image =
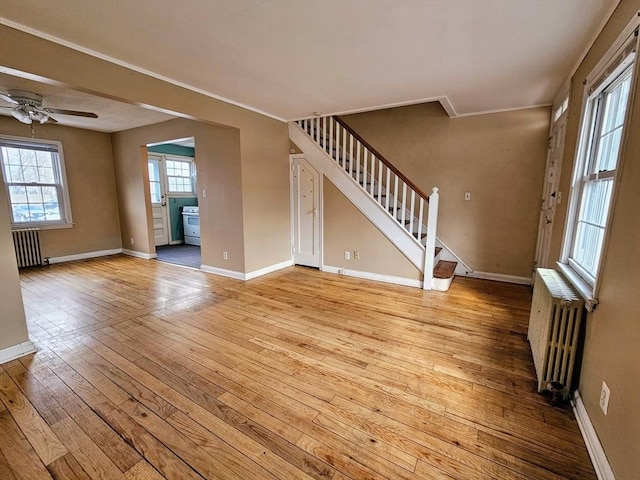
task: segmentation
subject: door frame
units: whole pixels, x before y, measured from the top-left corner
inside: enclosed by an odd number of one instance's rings
[[[319,229],[318,233],[319,241],[318,249],[319,257],[319,270],[323,272],[324,266],[324,243],[323,212],[324,208],[323,193],[323,185],[324,175],[310,163],[304,154],[289,154],[289,171],[290,203],[290,247],[292,265],[295,265],[295,222],[294,191],[293,166],[294,160],[303,160],[307,163],[309,167],[314,169],[318,174],[319,181],[318,186],[319,192],[318,216],[319,222]]]

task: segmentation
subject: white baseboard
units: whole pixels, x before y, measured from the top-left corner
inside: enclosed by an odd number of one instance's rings
[[[422,288],[422,280],[413,279],[368,272],[348,269],[326,265],[322,265],[321,270],[326,272],[340,274],[347,276],[382,282],[413,287]]]
[[[283,262],[282,262],[257,270],[245,274],[245,280],[248,280],[262,276],[293,265],[293,260],[288,260]]]
[[[572,401],[573,409],[578,425],[584,440],[595,471],[597,476],[598,480],[615,480],[615,477],[589,416],[577,390]]]
[[[205,272],[239,280],[245,280],[245,274],[241,272],[229,270],[202,264],[200,270]]]
[[[111,255],[119,254],[123,252],[122,247],[117,249],[103,250],[63,256],[55,257],[48,257],[49,264],[53,264],[66,262],[93,258]]]
[[[33,343],[29,340],[18,344],[0,350],[0,364],[2,364],[18,358],[28,354],[36,352],[37,350]]]
[[[122,249],[122,253],[126,255],[132,256],[137,258],[144,259],[148,260],[157,258],[157,254],[154,253],[152,254],[145,253],[131,250],[127,249]]]
[[[276,264],[257,270],[245,274],[241,272],[229,270],[211,266],[201,265],[200,269],[205,272],[223,276],[240,280],[250,280],[261,276],[293,265],[293,260],[289,260]]]
[[[475,278],[509,283],[527,285],[531,285],[531,277],[525,277],[494,273],[477,271],[473,271],[461,276],[465,276]]]

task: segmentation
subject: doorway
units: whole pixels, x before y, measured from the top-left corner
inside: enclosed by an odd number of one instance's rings
[[[292,226],[293,258],[294,264],[319,268],[321,264],[321,220],[322,216],[321,205],[322,178],[318,171],[301,155],[291,156],[291,164]]]
[[[199,209],[197,195],[197,168],[195,150],[195,141],[193,137],[151,144],[147,146],[151,205],[154,237],[157,259],[164,262],[199,268],[201,262],[199,218]]]

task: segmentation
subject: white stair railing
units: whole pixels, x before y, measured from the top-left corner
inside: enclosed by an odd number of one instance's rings
[[[314,118],[299,120],[295,122],[319,147],[323,149],[342,170],[347,174],[383,209],[425,249],[423,276],[423,289],[432,289],[439,195],[436,187],[429,196],[405,176],[338,117],[314,117]],[[429,209],[424,209],[427,202]],[[426,242],[421,242],[426,235]]]

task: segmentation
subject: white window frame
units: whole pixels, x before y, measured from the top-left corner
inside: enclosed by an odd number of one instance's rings
[[[0,142],[6,142],[27,149],[31,146],[36,146],[41,145],[50,147],[53,146],[57,151],[57,164],[53,165],[55,178],[57,177],[55,184],[46,184],[46,186],[55,186],[58,194],[59,205],[61,220],[44,221],[14,222],[12,205],[9,188],[13,183],[6,180],[5,169],[4,162],[0,161],[0,169],[7,198],[8,205],[12,229],[28,228],[47,229],[72,228],[73,224],[64,157],[63,147],[61,142],[57,141],[4,135],[0,135]]]
[[[163,155],[164,161],[163,169],[164,168],[166,183],[165,187],[167,196],[176,197],[192,197],[196,196],[195,177],[195,164],[194,159],[195,158],[170,154]],[[170,190],[169,183],[170,176],[167,169],[169,161],[182,162],[189,164],[190,175],[189,178],[191,186],[191,192],[175,192]],[[178,178],[187,178],[179,176]]]
[[[597,298],[599,289],[604,257],[607,247],[611,221],[613,216],[619,182],[624,160],[624,154],[629,134],[630,111],[638,84],[639,69],[637,28],[640,21],[634,18],[587,78],[585,84],[580,125],[580,135],[577,147],[572,178],[570,199],[564,231],[564,235],[560,260],[556,265],[585,299],[585,307],[591,311],[598,302]],[[602,174],[613,176],[613,180],[602,245],[599,254],[596,273],[592,276],[583,270],[571,259],[578,220],[578,214],[582,201],[583,186],[587,183],[584,178],[589,176],[585,170],[591,165],[595,115],[594,106],[604,91],[612,87],[629,66],[633,61],[631,82],[627,106],[615,169]],[[598,178],[599,172],[594,177]]]

